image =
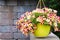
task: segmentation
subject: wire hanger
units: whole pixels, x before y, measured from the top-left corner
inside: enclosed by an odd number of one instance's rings
[[[41,10],[43,4],[43,7],[45,7],[45,4],[43,0],[39,0],[37,5],[36,8],[38,8],[38,6]]]

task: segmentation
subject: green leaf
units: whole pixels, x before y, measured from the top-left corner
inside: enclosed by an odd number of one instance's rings
[[[47,21],[44,21],[44,24],[49,25]]]
[[[31,19],[29,20],[33,21],[35,19],[31,17]]]
[[[58,28],[60,28],[60,23],[58,23]]]
[[[35,17],[42,16],[44,14],[42,13],[38,13],[36,12],[34,13]]]
[[[38,22],[37,23],[36,18],[32,19],[31,19],[33,24],[37,24]]]
[[[36,24],[37,23],[35,17],[32,21],[32,23]]]

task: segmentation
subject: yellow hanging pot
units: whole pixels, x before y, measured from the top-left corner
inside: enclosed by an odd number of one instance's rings
[[[34,31],[34,36],[37,37],[47,37],[49,35],[51,26],[50,25],[46,25],[38,23],[37,25],[37,29],[35,30]]]

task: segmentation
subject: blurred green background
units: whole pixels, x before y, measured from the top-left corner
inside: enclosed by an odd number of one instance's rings
[[[58,11],[57,15],[60,16],[60,0],[44,0],[46,6],[50,8],[54,9]]]

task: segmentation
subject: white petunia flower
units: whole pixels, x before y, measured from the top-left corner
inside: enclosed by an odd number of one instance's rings
[[[57,26],[57,22],[54,22],[54,26]]]
[[[52,9],[49,9],[50,12],[52,12]]]
[[[31,15],[27,16],[27,19],[30,19],[31,17]]]
[[[50,22],[50,19],[46,19],[47,22]]]
[[[35,18],[35,15],[32,15],[33,18]]]
[[[56,12],[57,14],[57,10],[53,10],[55,14]]]
[[[36,20],[37,21],[39,21],[38,17]]]

